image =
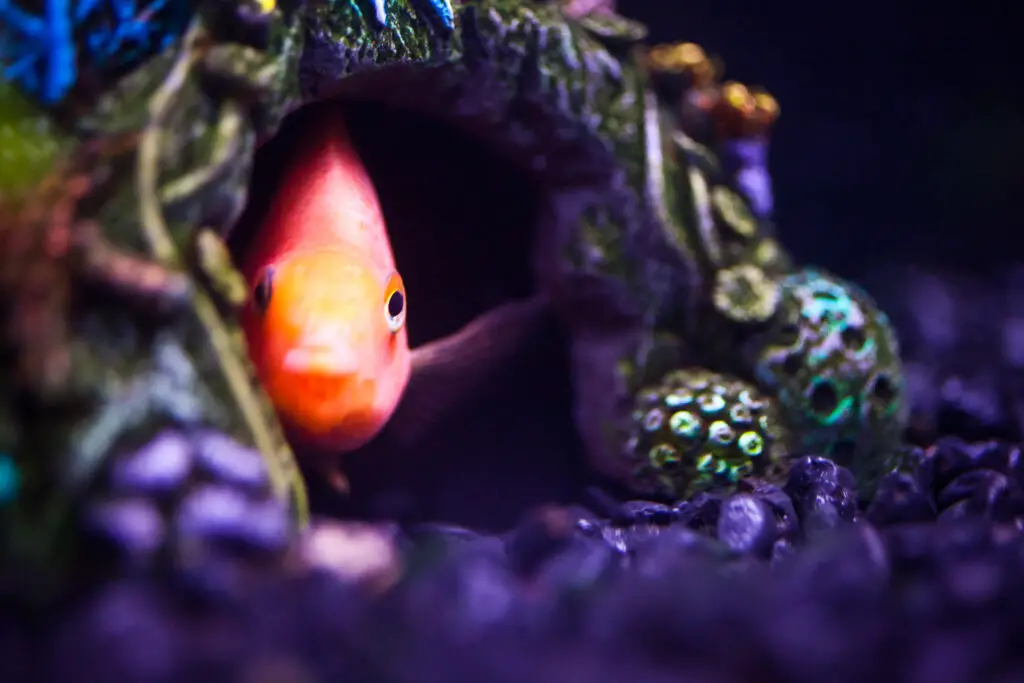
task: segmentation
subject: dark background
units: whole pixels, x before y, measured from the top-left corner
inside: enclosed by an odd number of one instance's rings
[[[666,0],[620,0],[619,11],[647,23],[654,41],[692,40],[724,61],[726,78],[764,87],[780,101],[782,115],[776,127],[771,158],[780,235],[799,260],[813,261],[854,279],[878,260],[957,266],[976,271],[1015,259],[1024,261],[1024,219],[1018,199],[1024,192],[1024,76],[1020,68],[1020,36],[1024,35],[1024,12],[1007,1],[932,3],[868,0],[855,2],[724,0],[685,2]]]

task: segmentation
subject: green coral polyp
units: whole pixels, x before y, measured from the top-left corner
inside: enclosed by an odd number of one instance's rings
[[[743,200],[734,192],[722,186],[716,186],[710,193],[711,201],[717,215],[723,223],[734,231],[739,236],[746,239],[753,239],[758,236],[759,228],[757,221]]]
[[[755,432],[744,432],[737,441],[740,450],[750,457],[755,457],[759,456],[763,453],[765,441],[761,435]],[[762,424],[762,428],[766,425]]]
[[[720,412],[726,407],[726,403],[722,396],[715,394],[702,394],[697,397],[697,402],[704,414],[714,414]]]
[[[778,459],[781,443],[775,431],[776,418],[773,404],[759,397],[755,388],[737,379],[699,369],[685,369],[668,374],[659,386],[640,391],[634,413],[635,432],[630,440],[631,455],[635,462],[633,486],[642,491],[684,498],[697,491],[730,487],[749,474],[781,471]]]
[[[670,428],[674,434],[687,439],[693,439],[699,436],[702,426],[700,419],[690,411],[682,410],[673,413],[670,419]]]
[[[768,276],[762,268],[749,264],[743,264],[720,270],[716,273],[712,298],[715,308],[729,319],[743,323],[754,323],[766,321],[776,312],[779,300],[779,290],[776,282]]]

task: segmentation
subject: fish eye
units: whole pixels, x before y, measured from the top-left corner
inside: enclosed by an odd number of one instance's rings
[[[266,268],[261,273],[253,289],[253,301],[255,305],[260,312],[265,312],[269,306],[271,299],[273,288],[273,284],[274,268]]]
[[[406,307],[404,285],[400,276],[394,273],[389,279],[386,289],[385,298],[385,316],[388,326],[392,333],[397,333],[404,326]]]

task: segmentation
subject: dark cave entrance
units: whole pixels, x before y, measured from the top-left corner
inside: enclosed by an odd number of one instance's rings
[[[343,115],[379,195],[395,256],[409,295],[409,338],[411,347],[451,334],[479,315],[504,302],[529,296],[533,292],[532,241],[541,199],[540,190],[527,173],[489,151],[487,145],[438,120],[382,104],[345,101]],[[312,478],[310,490],[314,512],[365,519],[394,518],[409,522],[440,521],[492,529],[510,527],[526,508],[538,503],[577,499],[583,486],[580,447],[572,426],[570,378],[564,340],[553,323],[507,367],[501,369],[473,405],[433,429],[412,454],[388,448],[386,436],[342,459],[354,493],[344,500]],[[278,186],[283,161],[299,135],[308,134],[310,113],[315,103],[288,115],[277,135],[257,151],[248,204],[229,243],[235,255],[243,253],[249,238],[257,231]]]

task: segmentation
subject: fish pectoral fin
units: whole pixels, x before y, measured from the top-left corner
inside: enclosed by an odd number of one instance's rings
[[[395,427],[394,438],[404,444],[412,444],[428,428],[462,405],[480,390],[496,369],[505,365],[540,327],[550,309],[546,295],[536,295],[529,298],[505,303],[477,317],[455,333],[416,348],[412,352],[412,370],[408,386],[391,422]]]
[[[338,462],[330,459],[324,459],[322,463],[315,464],[313,468],[334,491],[343,495],[347,495],[351,492],[351,488],[349,480]]]

